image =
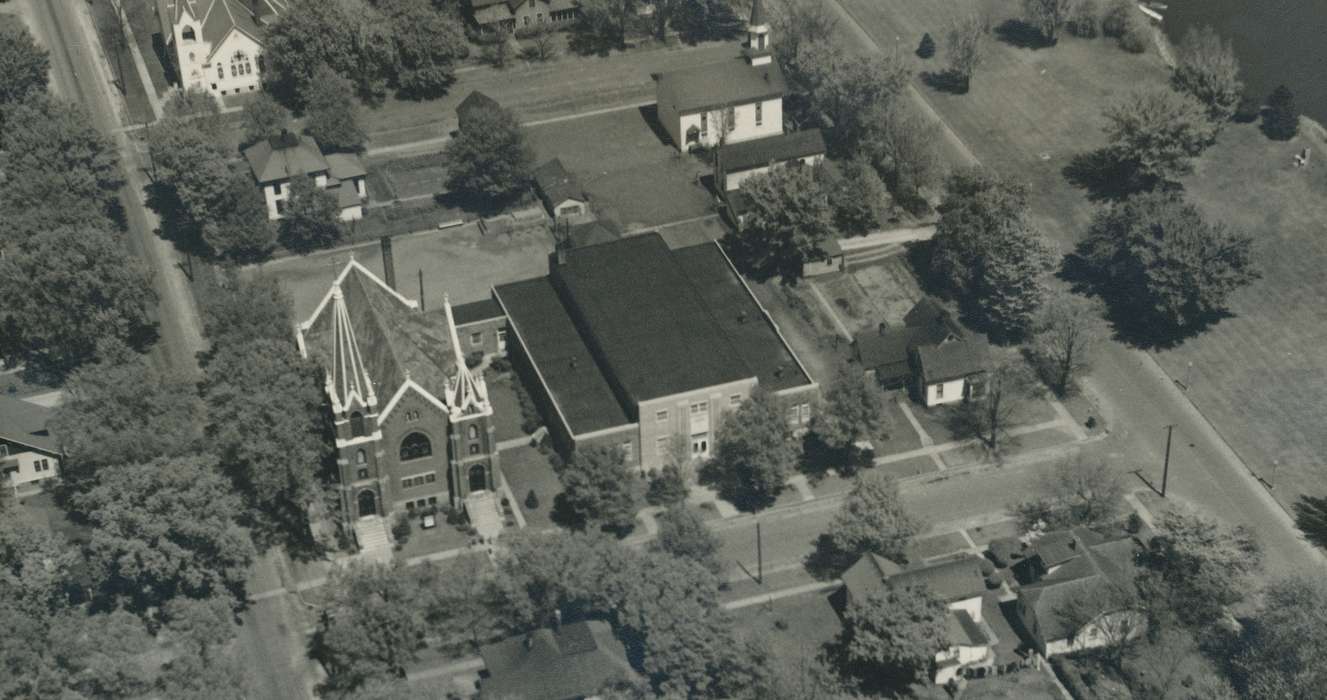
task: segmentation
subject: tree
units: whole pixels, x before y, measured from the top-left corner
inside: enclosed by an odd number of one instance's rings
[[[838,377],[825,395],[825,404],[811,422],[811,431],[830,452],[829,457],[842,475],[851,476],[860,465],[872,466],[873,453],[869,450],[862,450],[860,455],[856,443],[887,438],[889,428],[888,411],[883,393],[860,375],[845,374]]]
[[[224,349],[229,352],[254,340],[264,339],[289,342],[293,324],[290,298],[282,289],[275,278],[261,275],[245,277],[230,270],[218,286],[199,302],[204,332],[212,347],[210,354],[204,357],[204,366],[210,361],[212,356]]]
[[[1106,324],[1104,320],[1104,305],[1097,299],[1071,294],[1057,294],[1049,297],[1037,312],[1032,327],[1034,333],[1033,352],[1042,365],[1047,381],[1056,394],[1063,397],[1069,393],[1077,377],[1091,370],[1092,360],[1106,337]]]
[[[791,431],[778,404],[772,396],[758,391],[727,416],[716,433],[713,459],[706,467],[708,478],[717,485],[720,496],[743,509],[756,510],[769,506],[783,490],[786,480],[793,470],[795,457]]]
[[[403,95],[413,99],[428,99],[443,96],[455,79],[454,64],[468,55],[469,51],[458,9],[452,6],[435,5],[426,0],[372,0],[388,21],[395,44],[395,83]]]
[[[476,197],[487,203],[497,203],[517,196],[527,188],[532,179],[533,152],[514,114],[509,110],[501,108],[476,111],[467,122],[468,128],[447,144],[443,156],[448,169],[446,184],[448,189]]]
[[[201,435],[202,406],[190,377],[163,372],[155,368],[145,357],[118,343],[102,343],[96,362],[71,373],[65,388],[65,399],[55,412],[51,428],[60,439],[65,458],[62,477],[70,481],[93,479],[99,469],[112,465],[146,462],[156,457],[178,457],[193,452]]]
[[[864,140],[863,149],[870,154],[894,196],[910,208],[914,208],[921,198],[920,190],[935,185],[941,170],[941,161],[936,144],[941,142],[938,124],[895,103],[872,119],[868,135]]]
[[[1097,271],[1116,304],[1147,321],[1175,331],[1201,326],[1222,310],[1231,293],[1261,277],[1253,258],[1252,239],[1221,224],[1207,224],[1194,206],[1174,194],[1144,193],[1098,211],[1081,250],[1087,263]]]
[[[0,357],[25,362],[30,370],[61,377],[94,358],[98,342],[108,338],[142,346],[152,325],[148,312],[156,300],[147,270],[125,250],[103,226],[61,227],[37,234],[0,261]]]
[[[557,497],[556,510],[564,514],[569,522],[579,528],[597,528],[623,536],[631,531],[635,521],[636,503],[631,487],[633,478],[625,463],[625,455],[617,447],[593,447],[577,451],[558,469],[558,477],[564,489]]]
[[[10,631],[0,641],[0,660],[10,672],[0,675],[0,694],[8,698],[59,697],[136,698],[150,693],[153,677],[152,662],[144,657],[154,647],[142,621],[132,614],[121,610],[90,615],[79,609],[67,609],[48,621],[37,621],[22,615],[5,615]]]
[[[177,458],[159,458],[150,462],[107,467],[98,471],[96,485],[74,498],[74,505],[94,529],[88,546],[89,560],[108,597],[122,597],[139,610],[145,610],[180,596],[202,598],[229,594],[237,604],[244,596],[244,585],[255,553],[247,532],[234,521],[242,505],[216,470],[215,461],[211,457],[193,456]]]
[[[37,45],[22,22],[7,22],[0,25],[0,105],[21,102],[30,94],[41,94],[47,91],[49,67],[49,53]]]
[[[502,602],[495,587],[493,571],[487,558],[479,554],[465,554],[443,568],[426,564],[420,576],[424,601],[423,606],[425,619],[440,648],[458,656],[477,652],[480,646],[493,640],[499,632],[499,616],[497,612]]]
[[[1299,113],[1295,105],[1293,93],[1284,85],[1279,85],[1268,98],[1266,110],[1263,115],[1262,127],[1265,134],[1270,138],[1277,140],[1288,140],[1292,138],[1298,133]]]
[[[528,60],[544,62],[554,59],[559,53],[557,34],[551,24],[539,24],[528,35],[529,46],[523,52],[523,56]]]
[[[1319,496],[1312,496],[1304,495],[1294,505],[1294,510],[1296,525],[1310,542],[1319,547],[1327,548],[1327,498]]]
[[[1239,77],[1239,65],[1230,42],[1223,40],[1211,26],[1205,26],[1198,28],[1190,27],[1186,32],[1177,52],[1177,61],[1171,80],[1175,89],[1190,95],[1206,105],[1210,120],[1219,123],[1228,121],[1233,115],[1243,93],[1244,86]]]
[[[82,562],[79,554],[59,534],[29,522],[22,514],[14,510],[0,511],[0,598],[5,602],[0,605],[0,610],[28,616],[32,620],[45,621],[70,606],[76,567]]]
[[[837,152],[846,155],[856,152],[860,144],[868,138],[880,112],[888,108],[892,101],[907,85],[911,72],[907,61],[897,52],[850,55],[836,44],[807,44],[797,56],[797,68],[807,91],[807,96],[815,119],[832,130],[832,144]]]
[[[310,177],[294,177],[290,182],[290,193],[284,215],[279,224],[279,237],[282,245],[296,252],[306,252],[331,246],[340,240],[344,232],[339,219],[339,210],[335,195],[316,186]]]
[[[221,119],[221,106],[214,94],[203,87],[195,86],[173,92],[163,106],[163,118],[188,122],[193,131],[199,132],[215,143],[223,139],[222,131],[226,128]]]
[[[1028,191],[1025,185],[1008,181],[989,171],[976,167],[951,174],[946,184],[947,196],[940,208],[941,217],[935,233],[929,268],[934,279],[980,315],[995,331],[1015,338],[1027,330],[1037,309],[1048,295],[1044,277],[1055,265],[1054,247],[1028,220],[1026,213]]]
[[[798,64],[804,48],[814,45],[829,46],[836,41],[838,17],[822,3],[811,0],[785,0],[765,7],[772,11],[771,34],[779,40],[772,43],[776,59],[795,84],[799,76]]]
[[[267,259],[276,244],[276,227],[268,220],[266,203],[259,189],[254,186],[251,176],[242,172],[231,172],[225,183],[225,189],[219,191],[207,208],[217,213],[214,217],[203,221],[201,235],[203,243],[217,256],[237,262],[257,262]]]
[[[355,152],[362,150],[368,137],[359,123],[358,108],[354,100],[353,85],[351,81],[338,75],[330,67],[322,66],[313,73],[313,80],[301,93],[306,106],[305,131],[315,139],[323,150]]]
[[[154,181],[151,204],[161,214],[163,233],[194,251],[204,247],[203,228],[207,225],[215,226],[222,217],[232,216],[233,202],[228,201],[226,194],[232,175],[227,162],[229,157],[223,150],[218,139],[197,128],[193,122],[181,117],[173,117],[162,121],[150,129],[148,143]],[[249,189],[257,190],[249,179]]]
[[[1102,16],[1101,25],[1102,32],[1106,37],[1118,38],[1123,37],[1136,21],[1134,16],[1139,13],[1133,0],[1106,0],[1106,8]]]
[[[936,654],[947,647],[946,605],[920,584],[901,586],[888,586],[862,600],[854,600],[848,604],[843,614],[844,624],[839,643],[849,661],[859,666],[862,675],[878,679],[891,677],[922,682]]]
[[[624,48],[629,28],[637,18],[635,0],[585,0],[580,5],[578,14],[570,29],[570,44],[573,49],[582,54],[597,54],[606,55],[610,50]]]
[[[395,65],[395,43],[382,15],[361,0],[348,0],[344,2],[324,2],[320,0],[295,0],[265,30],[265,59],[267,66],[265,76],[278,95],[288,96],[303,105],[308,90],[318,82],[318,73],[325,68],[353,82],[360,97],[369,102],[377,102],[384,98],[389,76]]]
[[[676,29],[683,40],[692,44],[701,41],[733,39],[745,30],[745,21],[738,17],[732,5],[725,0],[678,0],[672,10],[671,25]]]
[[[1231,527],[1195,514],[1180,512],[1167,512],[1161,516],[1155,535],[1139,559],[1153,589],[1165,597],[1168,609],[1182,621],[1194,625],[1206,625],[1221,617],[1227,608],[1243,600],[1249,591],[1250,577],[1259,572],[1262,559],[1261,547],[1252,532],[1244,526]]]
[[[1100,32],[1101,11],[1096,0],[1078,0],[1072,4],[1066,26],[1069,32],[1075,36],[1086,39],[1096,38]]]
[[[842,558],[841,564],[848,565],[865,554],[872,553],[899,562],[906,561],[906,551],[912,540],[924,527],[924,522],[907,511],[902,502],[896,480],[887,475],[858,478],[831,524],[828,533],[833,548]]]
[[[885,185],[871,164],[861,159],[853,159],[839,164],[827,163],[821,165],[819,178],[834,212],[834,226],[843,235],[862,235],[877,230],[889,215],[890,197]]]
[[[288,127],[291,117],[289,111],[279,103],[266,91],[259,93],[245,105],[241,114],[241,126],[243,133],[242,147],[280,135]]]
[[[924,59],[930,59],[936,54],[936,44],[930,33],[924,33],[922,38],[916,51],[918,57]]]
[[[833,236],[833,212],[827,195],[817,181],[815,171],[809,167],[785,166],[743,180],[741,190],[750,200],[745,222],[727,238],[728,247],[744,270],[761,281],[778,275],[787,283],[799,279],[805,262],[823,259],[824,252],[821,246]]]
[[[1039,489],[1042,501],[1049,512],[1045,525],[1054,529],[1104,524],[1115,518],[1122,508],[1125,489],[1119,472],[1106,461],[1088,459],[1080,454],[1062,460],[1042,478]],[[1028,530],[1033,529],[1034,522],[1026,521],[1021,524]]]
[[[166,602],[161,611],[166,628],[177,641],[177,645],[204,660],[209,659],[215,651],[229,643],[235,636],[234,613],[231,602],[224,597],[201,598],[176,598]]]
[[[722,544],[718,537],[710,531],[701,517],[692,509],[682,503],[675,503],[657,517],[659,529],[654,545],[660,550],[674,556],[695,561],[716,575],[721,575],[723,566],[717,557]]]
[[[1108,148],[1118,163],[1127,169],[1143,188],[1150,189],[1159,183],[1170,182],[1192,172],[1192,160],[1214,142],[1217,128],[1209,119],[1205,106],[1192,96],[1162,88],[1137,90],[1123,100],[1108,107],[1105,114],[1109,123],[1105,130],[1111,143]]]
[[[1231,662],[1240,696],[1254,700],[1308,700],[1319,695],[1327,680],[1327,669],[1322,664],[1320,654],[1327,646],[1327,588],[1320,579],[1297,577],[1272,582],[1265,591],[1262,608],[1244,627]]]
[[[976,13],[955,19],[950,25],[948,31],[947,55],[949,71],[960,83],[962,92],[966,92],[970,87],[971,78],[983,60],[987,38],[987,29],[984,20]]]
[[[420,574],[397,565],[363,564],[337,568],[331,573],[326,589],[327,601],[322,610],[321,622],[314,641],[315,654],[328,670],[327,685],[332,689],[349,693],[375,678],[404,678],[406,666],[416,658],[428,631],[423,612],[427,594],[420,585]]]
[[[1058,33],[1068,20],[1073,10],[1073,0],[1023,0],[1023,17],[1025,22],[1036,29],[1041,34],[1048,45],[1055,45],[1058,40]]]
[[[1059,619],[1065,629],[1071,630],[1070,642],[1074,644],[1087,643],[1080,636],[1087,636],[1089,640],[1098,642],[1106,659],[1118,672],[1123,673],[1125,656],[1130,648],[1141,636],[1147,626],[1147,616],[1143,613],[1144,604],[1131,580],[1111,580],[1104,577],[1074,595],[1066,598],[1053,612]]]
[[[109,140],[99,132],[82,107],[55,98],[41,96],[4,107],[3,116],[4,129],[0,129],[0,170],[6,174],[5,188],[0,189],[0,204],[8,211],[22,211],[29,208],[80,209],[92,208],[100,212],[110,203],[123,182],[115,149]]]
[[[997,451],[1007,436],[1011,423],[1026,401],[1037,393],[1036,382],[1029,368],[1020,358],[1012,357],[996,361],[988,367],[981,381],[982,385],[977,395],[960,406],[955,417],[958,429],[965,435],[978,439],[991,451]]]

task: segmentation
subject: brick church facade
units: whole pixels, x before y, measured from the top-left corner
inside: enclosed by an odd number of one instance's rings
[[[326,371],[325,393],[333,416],[342,513],[347,524],[437,506],[464,507],[470,497],[490,493],[497,487],[500,472],[491,406],[482,372],[467,367],[449,301],[440,309],[425,311],[419,302],[403,295],[381,279],[353,259],[342,270],[312,315],[296,328],[300,354],[318,362]]]

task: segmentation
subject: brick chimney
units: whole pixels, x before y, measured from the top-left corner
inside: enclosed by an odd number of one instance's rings
[[[387,285],[394,290],[397,290],[393,253],[391,237],[386,235],[380,237],[380,241],[384,273],[384,280]]]

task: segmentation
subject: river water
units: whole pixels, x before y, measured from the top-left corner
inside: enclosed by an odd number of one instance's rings
[[[1163,28],[1173,43],[1177,44],[1188,27],[1206,24],[1213,26],[1221,36],[1230,39],[1241,65],[1241,76],[1249,94],[1264,99],[1277,85],[1284,83],[1293,91],[1300,111],[1321,123],[1327,123],[1327,0],[1166,0],[1169,7],[1164,12]]]

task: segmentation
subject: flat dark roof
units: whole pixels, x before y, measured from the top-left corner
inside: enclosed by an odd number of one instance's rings
[[[563,264],[554,265],[551,277],[570,307],[571,314],[627,402],[635,403],[705,387],[741,380],[755,375],[689,281],[688,274],[657,233],[648,233],[609,243],[568,250]]]
[[[580,434],[631,423],[556,293],[548,276],[496,286],[495,292],[522,343],[531,356],[545,384],[573,433]]]
[[[502,317],[504,314],[501,307],[495,299],[490,297],[479,301],[453,306],[452,310],[454,322],[458,326]]]
[[[818,128],[782,134],[725,145],[721,150],[722,166],[729,172],[747,170],[826,153],[826,147],[822,132]]]

